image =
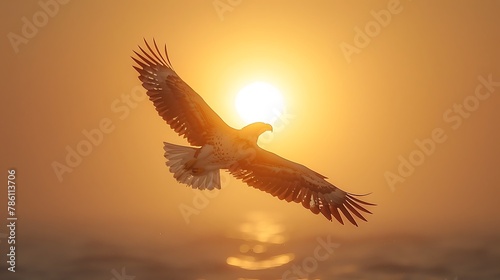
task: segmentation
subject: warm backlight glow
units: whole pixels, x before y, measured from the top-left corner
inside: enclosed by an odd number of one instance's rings
[[[255,82],[248,85],[241,90],[236,97],[235,106],[240,116],[247,124],[260,121],[261,122],[272,124],[277,120],[284,110],[284,105],[283,98],[280,91],[275,87],[267,83],[261,82]]]

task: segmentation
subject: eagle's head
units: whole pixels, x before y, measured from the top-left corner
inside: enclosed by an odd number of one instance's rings
[[[259,136],[263,133],[267,131],[273,131],[273,127],[269,124],[261,122],[256,122],[246,126],[241,129],[241,135],[245,138],[249,140],[253,143],[256,143]]]

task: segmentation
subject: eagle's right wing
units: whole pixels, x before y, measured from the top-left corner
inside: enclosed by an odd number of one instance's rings
[[[353,224],[357,226],[354,216],[366,221],[362,213],[372,213],[361,205],[375,206],[374,204],[363,201],[357,198],[355,194],[348,193],[328,182],[324,176],[302,165],[286,159],[263,149],[257,148],[254,159],[250,161],[241,161],[229,168],[230,173],[250,186],[269,193],[277,198],[291,202],[301,203],[304,207],[316,214],[321,213],[329,220],[331,221],[333,217],[343,224],[343,222],[340,212]]]
[[[169,124],[172,129],[180,135],[186,138],[191,145],[196,146],[203,146],[207,141],[208,135],[215,130],[232,130],[208,105],[193,89],[180,78],[172,68],[165,45],[165,59],[159,50],[153,39],[155,50],[153,50],[145,40],[145,43],[149,53],[139,46],[142,54],[134,51],[138,58],[131,57],[137,63],[139,67],[133,66],[140,74],[139,78],[149,97],[161,117]]]

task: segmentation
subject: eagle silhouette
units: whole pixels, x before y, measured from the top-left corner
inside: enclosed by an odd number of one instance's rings
[[[165,44],[164,57],[153,38],[154,49],[144,40],[148,52],[139,46],[140,52],[133,51],[137,57],[131,57],[138,64],[134,67],[139,74],[139,79],[159,114],[173,130],[186,139],[192,147],[182,146],[164,142],[164,147],[167,166],[177,181],[197,189],[220,189],[220,170],[224,169],[247,184],[288,202],[300,203],[315,214],[321,213],[332,222],[332,216],[342,224],[344,224],[341,213],[353,224],[358,226],[353,216],[366,221],[362,213],[372,213],[361,205],[375,206],[376,205],[358,199],[359,195],[348,193],[328,182],[326,177],[300,164],[293,162],[261,148],[257,144],[258,137],[264,132],[273,130],[272,125],[260,122],[252,123],[240,129],[235,129],[227,125],[190,86],[181,79],[173,69],[168,56]]]

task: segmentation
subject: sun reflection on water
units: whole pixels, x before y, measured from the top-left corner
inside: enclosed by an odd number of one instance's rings
[[[246,221],[239,225],[236,232],[229,234],[229,238],[240,240],[241,243],[234,254],[227,257],[226,262],[229,265],[241,268],[247,270],[262,270],[282,266],[292,261],[295,257],[293,253],[283,252],[283,248],[282,244],[287,241],[287,237],[284,233],[285,229],[283,225],[279,224],[265,213],[257,212],[248,213]]]

